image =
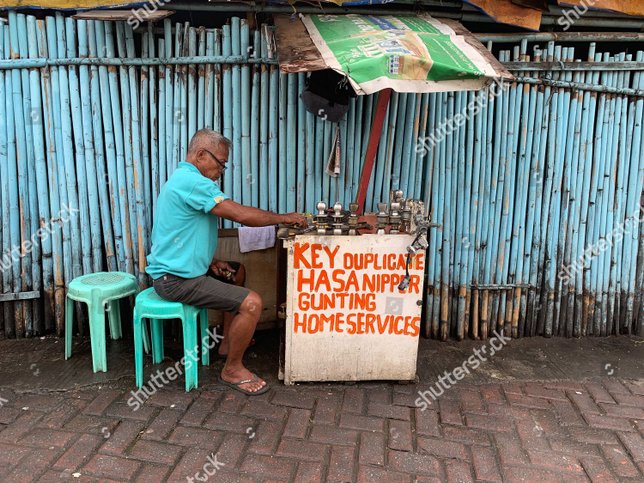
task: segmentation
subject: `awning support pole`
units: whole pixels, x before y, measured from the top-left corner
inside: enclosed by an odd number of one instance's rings
[[[392,90],[389,88],[379,92],[377,101],[375,117],[371,132],[363,166],[357,197],[358,210],[358,214],[363,214],[368,186],[372,175],[375,158],[382,133],[382,129],[386,113]]]

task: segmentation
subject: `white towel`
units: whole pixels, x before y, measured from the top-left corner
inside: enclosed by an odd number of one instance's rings
[[[241,253],[246,253],[252,251],[265,249],[274,247],[275,243],[275,226],[257,227],[242,227],[244,226],[238,228],[238,234],[240,250]]]

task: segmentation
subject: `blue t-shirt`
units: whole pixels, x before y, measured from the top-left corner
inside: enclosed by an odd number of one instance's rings
[[[167,273],[186,278],[193,278],[206,274],[216,251],[218,236],[218,217],[209,213],[215,205],[229,198],[221,190],[215,182],[203,176],[195,166],[186,162],[180,162],[177,168],[162,188],[158,197],[152,233],[152,249],[147,258],[147,272],[154,280]]]

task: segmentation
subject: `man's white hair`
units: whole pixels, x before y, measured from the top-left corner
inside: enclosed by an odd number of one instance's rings
[[[229,149],[233,142],[218,132],[208,128],[204,128],[196,132],[193,136],[188,147],[188,153],[196,152],[200,149],[205,149],[211,146],[215,146],[219,147],[221,144],[225,144]]]

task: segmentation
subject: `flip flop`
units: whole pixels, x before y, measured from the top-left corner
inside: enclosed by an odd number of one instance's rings
[[[240,385],[252,382],[259,380],[258,379],[257,375],[253,373],[253,379],[242,380],[235,382],[231,382],[224,380],[219,374],[218,381],[223,384],[232,388],[247,395],[251,396],[263,394],[269,390],[269,386],[267,384],[257,391],[250,391],[239,387]]]

